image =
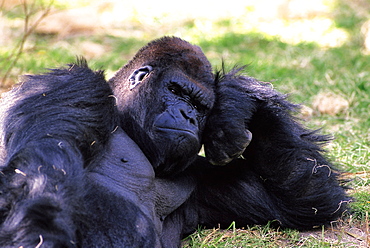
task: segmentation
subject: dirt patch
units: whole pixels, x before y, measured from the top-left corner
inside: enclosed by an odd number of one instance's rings
[[[332,92],[327,92],[325,93],[319,93],[315,98],[313,102],[313,108],[319,112],[321,114],[336,115],[340,113],[342,113],[348,110],[349,106],[349,101],[338,95]]]
[[[304,244],[312,239],[320,240],[331,245],[330,247],[334,247],[346,245],[346,247],[354,247],[363,248],[370,247],[369,235],[366,230],[366,227],[360,225],[351,227],[347,224],[342,224],[335,228],[328,228],[324,230],[324,231],[320,229],[312,231],[302,232],[300,234],[300,245],[304,247]]]

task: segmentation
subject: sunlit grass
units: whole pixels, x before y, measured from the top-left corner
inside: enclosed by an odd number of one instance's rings
[[[313,109],[303,122],[312,129],[322,128],[323,133],[333,135],[335,139],[326,147],[329,157],[340,170],[345,171],[344,178],[352,180],[346,184],[353,189],[349,192],[358,200],[352,202],[353,212],[348,214],[350,221],[345,219],[344,230],[355,227],[362,230],[370,207],[370,136],[369,132],[370,122],[369,108],[370,104],[370,56],[363,54],[360,39],[361,18],[346,5],[346,1],[340,0],[346,7],[334,9],[334,0],[300,1],[309,4],[305,13],[299,5],[295,17],[274,8],[281,0],[230,1],[225,5],[212,4],[208,7],[196,0],[187,1],[187,5],[198,4],[196,9],[173,2],[160,1],[154,6],[150,1],[118,1],[115,7],[99,1],[59,1],[64,4],[59,9],[96,5],[103,6],[101,10],[102,20],[107,24],[114,22],[105,32],[70,34],[62,37],[57,34],[33,34],[27,42],[26,50],[12,72],[12,81],[16,82],[18,75],[26,73],[38,73],[45,72],[45,68],[55,68],[74,61],[76,56],[88,56],[83,47],[85,40],[103,46],[105,53],[99,56],[89,58],[89,63],[92,68],[106,70],[109,77],[132,57],[137,50],[151,40],[164,35],[176,35],[200,46],[216,69],[221,67],[222,59],[229,69],[236,65],[248,65],[246,73],[263,81],[270,81],[278,91],[290,94],[290,100],[296,103],[301,103]],[[267,226],[239,230],[231,226],[228,231],[214,230],[199,230],[185,242],[184,247],[357,247],[348,243],[348,234],[344,231],[331,240],[326,238],[328,229],[315,236],[303,236],[297,231],[271,229]],[[333,115],[323,114],[313,107],[313,99],[322,92],[332,92],[348,100],[349,106],[346,111]],[[15,11],[8,20],[12,27],[9,37],[15,42],[21,30]],[[6,42],[0,48],[0,65],[7,64],[4,60],[12,47],[12,42]],[[306,11],[311,8],[316,9],[316,13]],[[124,9],[120,4],[123,2],[127,5]],[[271,6],[268,10],[263,6]]]

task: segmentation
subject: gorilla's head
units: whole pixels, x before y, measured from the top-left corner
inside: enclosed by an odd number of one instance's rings
[[[184,170],[196,157],[202,143],[202,134],[204,130],[207,117],[214,104],[214,76],[209,62],[199,47],[192,45],[181,39],[173,37],[164,37],[150,43],[141,49],[128,64],[118,71],[116,75],[109,81],[117,101],[117,105],[121,118],[121,126],[128,134],[141,148],[151,162],[158,175],[172,175]]]

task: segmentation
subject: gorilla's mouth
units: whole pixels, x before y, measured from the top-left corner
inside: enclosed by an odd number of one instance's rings
[[[198,137],[198,134],[193,131],[194,130],[185,129],[174,127],[167,127],[155,126],[155,131],[157,131],[163,133],[167,133],[172,136],[175,134],[179,135],[183,135],[185,134],[193,136],[196,138]]]

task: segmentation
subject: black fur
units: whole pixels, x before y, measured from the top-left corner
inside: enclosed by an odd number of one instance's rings
[[[45,247],[179,247],[181,238],[195,230],[199,224],[208,227],[228,227],[234,220],[238,226],[262,224],[272,221],[278,226],[303,230],[330,223],[342,214],[349,200],[332,165],[323,155],[322,145],[328,141],[328,137],[303,127],[291,114],[297,107],[266,83],[241,75],[243,68],[212,74],[210,64],[200,49],[178,38],[165,37],[148,44],[107,83],[101,72],[92,72],[83,60],[64,69],[57,69],[43,75],[29,76],[2,100],[2,173],[0,177],[0,247],[34,247],[41,243]],[[203,143],[207,157],[196,156]]]
[[[199,157],[189,170],[197,180],[197,187],[185,204],[168,216],[164,224],[163,239],[166,240],[164,247],[180,246],[178,240],[194,231],[195,227],[199,224],[210,228],[219,226],[226,229],[234,220],[238,227],[256,224],[267,224],[270,220],[276,226],[305,230],[327,224],[341,216],[349,200],[338,180],[338,174],[328,160],[324,158],[321,146],[328,141],[329,137],[303,127],[291,114],[298,106],[287,101],[285,96],[275,91],[270,84],[261,82],[249,77],[239,75],[240,68],[225,74],[221,73],[216,84],[216,103],[208,120],[205,133],[205,148],[214,164],[221,164],[232,157],[233,161],[223,166],[213,166],[208,163],[206,158]],[[234,158],[229,154],[242,154],[242,158]],[[253,136],[250,143],[248,134],[244,130],[249,130]],[[240,145],[246,141],[250,144],[246,148]],[[221,154],[216,152],[221,150]]]
[[[2,223],[0,231],[0,241],[1,247],[36,246],[40,241],[40,236],[47,247],[50,239],[55,247],[73,247],[76,240],[76,226],[74,216],[80,211],[81,198],[84,194],[84,167],[88,166],[91,158],[101,151],[108,140],[108,134],[116,127],[114,103],[111,90],[105,81],[101,72],[92,72],[83,60],[77,64],[72,65],[67,69],[57,69],[43,75],[27,76],[20,86],[14,89],[2,100],[3,114],[3,138],[2,142],[4,157],[1,179],[1,215]]]

